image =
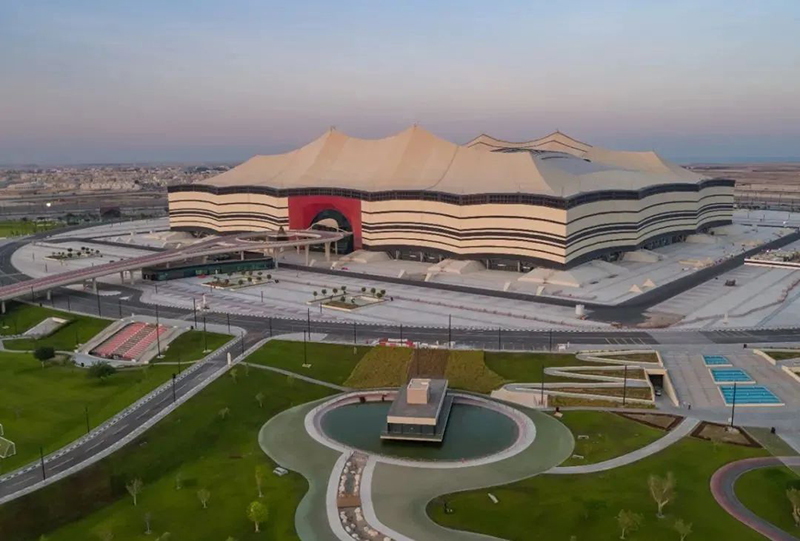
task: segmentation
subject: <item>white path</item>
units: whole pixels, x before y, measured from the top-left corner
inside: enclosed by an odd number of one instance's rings
[[[584,474],[595,473],[609,470],[628,465],[653,455],[661,451],[691,433],[700,421],[694,418],[685,418],[678,426],[661,438],[646,446],[624,455],[605,461],[598,463],[578,466],[558,467],[553,468],[544,473],[548,474]]]

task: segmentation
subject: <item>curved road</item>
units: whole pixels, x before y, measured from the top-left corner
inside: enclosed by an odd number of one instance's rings
[[[735,493],[735,484],[740,476],[750,471],[769,467],[784,466],[800,466],[800,457],[760,457],[737,461],[726,465],[715,472],[711,479],[710,486],[712,494],[721,507],[732,516],[744,524],[773,541],[798,541],[798,538],[781,529],[752,512],[740,502]]]

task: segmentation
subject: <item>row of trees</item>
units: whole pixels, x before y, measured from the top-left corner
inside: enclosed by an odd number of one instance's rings
[[[254,529],[256,533],[260,532],[260,526],[269,519],[269,507],[263,502],[256,500],[250,503],[246,509],[246,516],[254,525]],[[139,478],[135,478],[126,483],[126,489],[131,497],[134,506],[138,506],[138,498],[144,487],[143,481]],[[264,498],[263,488],[268,472],[262,464],[255,467],[254,475],[258,498]],[[209,509],[212,493],[208,488],[202,487],[195,492],[202,509]],[[153,516],[152,512],[146,511],[143,516],[145,527],[144,533],[149,536],[152,532],[152,524]],[[183,473],[177,472],[175,479],[175,490],[183,490]],[[105,531],[100,534],[100,538],[104,541],[110,541],[114,537],[110,531]],[[166,541],[170,536],[169,531],[156,538],[156,541]]]
[[[386,289],[379,289],[372,287],[369,291],[371,295],[375,297],[380,298],[384,297],[386,293]],[[343,301],[347,291],[347,286],[342,286],[339,288],[336,287],[332,288],[332,296],[337,296],[341,290]],[[328,294],[328,289],[322,289],[320,294],[325,298]],[[367,291],[367,287],[361,287],[361,293],[366,295]],[[313,295],[316,299],[319,293],[316,291],[313,291]]]

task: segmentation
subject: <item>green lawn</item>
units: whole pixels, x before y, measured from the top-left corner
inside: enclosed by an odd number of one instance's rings
[[[248,362],[277,367],[320,380],[336,384],[343,384],[360,360],[371,348],[363,346],[355,347],[348,345],[313,343],[309,342],[304,346],[304,342],[294,341],[271,340],[247,358]],[[307,368],[302,367],[306,359],[311,366]],[[304,347],[308,349],[304,354]]]
[[[692,523],[694,532],[687,540],[729,539],[739,541],[756,541],[764,538],[730,516],[718,506],[709,489],[710,476],[721,466],[732,461],[765,454],[763,450],[725,444],[715,444],[691,438],[686,438],[655,455],[630,465],[603,473],[584,475],[542,475],[505,486],[453,494],[444,497],[454,513],[445,515],[441,498],[433,499],[428,510],[433,519],[447,527],[474,531],[514,541],[520,540],[533,541],[571,540],[618,539],[620,535],[615,517],[623,508],[643,515],[642,527],[625,538],[634,541],[675,541],[679,539],[672,526],[677,517]],[[663,509],[666,517],[661,519],[656,518],[656,507],[648,492],[647,479],[651,473],[663,476],[670,471],[675,474],[677,481],[677,498]],[[499,499],[499,504],[493,504],[486,495],[489,491]]]
[[[236,378],[222,377],[133,443],[95,465],[53,485],[0,507],[0,539],[7,541],[30,540],[46,532],[49,541],[96,540],[102,532],[111,531],[115,541],[153,540],[167,530],[175,540],[222,541],[230,536],[240,541],[257,540],[295,541],[294,516],[296,507],[307,488],[305,480],[295,472],[280,478],[270,473],[273,465],[257,444],[257,432],[270,417],[289,407],[326,396],[331,390],[267,371],[253,370]],[[253,533],[253,525],[247,520],[245,509],[257,496],[254,474],[257,464],[267,468],[262,502],[268,506],[270,515],[260,534]],[[135,508],[126,491],[125,484],[138,476],[145,485]],[[209,489],[211,496],[208,509],[202,509],[196,492],[202,488]],[[153,535],[144,535],[143,515],[152,512]],[[184,488],[177,490],[174,481],[180,471]],[[261,409],[254,397],[259,393],[264,394],[264,405]],[[225,407],[230,411],[225,419],[218,414]]]
[[[445,372],[445,376],[448,380],[451,387],[477,392],[488,393],[502,386],[506,382],[503,378],[494,372],[486,365],[484,352],[480,351],[451,350]]]
[[[202,359],[206,354],[204,350],[207,344],[209,350],[213,351],[221,347],[234,337],[225,334],[209,333],[204,337],[202,331],[190,330],[181,334],[174,340],[169,345],[164,353],[164,357],[160,359],[155,357],[150,361],[154,363],[165,362],[189,362]]]
[[[114,321],[69,313],[50,310],[51,314],[68,319],[68,323],[58,329],[53,333],[43,338],[36,340],[29,338],[21,338],[3,341],[5,348],[11,350],[22,350],[31,351],[37,346],[51,346],[60,351],[71,351],[75,349],[76,343],[81,344],[85,343],[112,323]]]
[[[591,363],[579,360],[576,356],[571,354],[538,353],[485,352],[485,362],[488,368],[507,381],[516,382],[542,382],[542,367],[579,366],[586,366],[597,367],[599,363]],[[544,382],[574,382],[574,378],[567,378],[544,374]]]
[[[566,411],[560,419],[572,432],[575,437],[575,448],[572,454],[581,455],[583,459],[571,457],[561,465],[580,465],[601,462],[630,452],[643,447],[664,436],[666,432],[623,417],[609,412],[593,411]],[[579,439],[578,436],[588,436],[588,440],[584,438]]]
[[[5,428],[5,437],[15,442],[18,455],[0,460],[0,468],[4,473],[38,458],[40,444],[47,453],[55,450],[85,433],[86,425],[84,407],[88,407],[91,426],[96,426],[159,385],[171,376],[172,367],[154,367],[121,371],[104,381],[88,378],[86,371],[73,365],[61,366],[50,364],[44,368],[27,352],[0,352],[0,422]]]
[[[53,229],[60,226],[61,224],[57,222],[48,222],[38,223],[30,221],[0,221],[0,238],[20,236]]]
[[[756,514],[788,532],[796,536],[800,536],[800,527],[796,526],[792,518],[792,508],[786,495],[787,489],[792,488],[800,489],[800,477],[789,469],[785,467],[775,467],[756,470],[746,473],[739,478],[735,485],[735,494],[743,504]]]
[[[5,303],[7,309],[5,314],[0,315],[0,336],[4,336],[20,334],[33,327],[45,319],[52,316],[66,318],[73,317],[71,314],[43,307],[13,301],[9,301]]]
[[[772,358],[777,361],[793,359],[800,357],[800,350],[788,351],[764,350],[764,352]]]
[[[408,369],[414,350],[402,347],[387,347],[379,346],[369,350],[357,364],[350,375],[344,383],[347,387],[360,388],[401,387],[407,382]]]

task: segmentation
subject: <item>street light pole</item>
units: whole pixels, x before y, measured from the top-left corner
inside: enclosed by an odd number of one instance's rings
[[[307,311],[307,332],[310,338],[311,331],[310,324],[310,308],[308,308]]]
[[[160,321],[159,317],[158,304],[155,305],[156,321],[156,335],[157,341],[158,357],[161,357],[162,355],[160,344]]]
[[[204,352],[208,351],[207,339],[206,324],[206,316],[207,315],[203,314],[203,326],[204,346]]]
[[[46,479],[46,475],[44,459],[43,454],[43,449],[40,445],[40,460],[42,475],[42,479],[44,480]]]
[[[102,316],[101,309],[101,305],[99,293],[99,287],[96,292],[96,296],[98,311],[98,316],[100,317]]]
[[[229,335],[231,331],[230,326],[230,314],[226,312],[227,328]]]
[[[175,388],[176,380],[176,375],[174,372],[172,375],[172,385],[173,403],[177,402],[176,401],[176,386]]]
[[[502,350],[502,334],[501,336],[502,328],[500,327],[498,327],[498,350]]]
[[[303,353],[304,351],[304,366],[308,364],[307,359],[307,339],[306,341],[307,334],[308,333],[304,332]]]
[[[193,302],[193,312],[194,324],[195,330],[197,327],[197,317],[196,304],[196,300],[193,296],[192,300]]]
[[[541,371],[541,395],[540,404],[543,408],[544,404],[544,386],[545,388],[544,381],[545,372],[544,368],[544,364],[542,364]]]
[[[118,313],[120,320],[122,317],[122,310],[121,303],[121,299],[122,298],[118,299]]]
[[[90,427],[88,413],[88,405],[85,405],[84,409],[85,411],[85,416],[87,435],[90,431]]]
[[[627,378],[627,374],[628,364],[624,365],[624,371],[623,392],[623,398],[622,402],[623,408],[626,404],[626,400]]]
[[[734,427],[735,409],[737,394],[737,382],[734,382],[733,385],[732,408],[730,427],[732,428]]]
[[[452,340],[452,316],[450,313],[448,316],[448,350],[451,346]]]

